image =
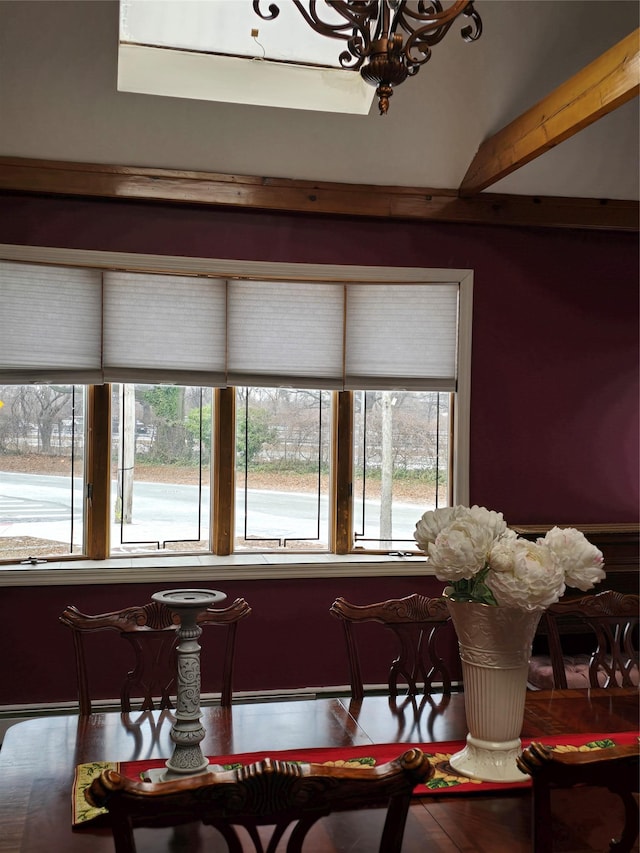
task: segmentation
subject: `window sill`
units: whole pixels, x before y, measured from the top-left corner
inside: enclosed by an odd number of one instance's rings
[[[367,555],[351,555],[337,556],[333,554],[316,555],[248,554],[223,557],[207,556],[117,558],[100,561],[83,560],[73,561],[53,561],[30,566],[19,564],[8,564],[0,567],[0,587],[55,586],[72,586],[159,582],[175,583],[183,580],[191,586],[195,582],[211,582],[235,580],[268,580],[345,577],[410,576],[424,576],[433,575],[422,556],[398,557]]]

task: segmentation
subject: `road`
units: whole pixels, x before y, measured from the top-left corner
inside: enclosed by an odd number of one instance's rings
[[[71,510],[71,491],[68,477],[0,472],[0,536],[35,536],[67,542]],[[203,486],[200,531],[198,531],[198,490],[196,486],[145,482],[139,481],[134,484],[133,523],[122,526],[125,542],[207,539],[210,489]],[[316,537],[318,501],[316,495],[266,490],[247,490],[248,538],[312,538]],[[401,539],[411,539],[417,520],[426,508],[406,503],[393,503],[394,536]],[[80,536],[83,503],[81,478],[74,481],[73,497],[75,525]],[[236,495],[236,536],[244,535],[244,492],[239,488]],[[328,502],[324,497],[320,503],[320,522],[321,540],[326,539]],[[367,513],[374,525],[380,507],[375,501],[367,501]],[[375,536],[378,530],[371,524],[365,530],[365,536]],[[114,528],[119,542],[121,525],[115,524]],[[116,494],[115,480],[112,484],[112,495]]]

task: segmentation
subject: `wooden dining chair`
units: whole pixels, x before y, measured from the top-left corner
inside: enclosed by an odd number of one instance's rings
[[[128,713],[135,709],[142,711],[172,709],[177,666],[176,647],[179,618],[163,604],[154,601],[146,605],[128,607],[118,611],[92,615],[81,613],[75,606],[68,606],[59,618],[61,623],[72,630],[78,690],[80,715],[92,714],[92,703],[85,641],[86,635],[101,631],[116,632],[131,645],[134,655],[134,666],[127,673],[120,689],[121,712]],[[226,630],[221,681],[221,705],[230,707],[232,700],[232,689],[237,627],[239,622],[252,612],[245,599],[239,598],[226,608],[209,608],[198,615],[198,625],[207,632],[214,628]],[[204,655],[201,661],[203,675],[209,667],[209,662]]]
[[[548,654],[533,654],[529,668],[529,686],[535,689],[558,689],[599,687],[610,688],[639,686],[638,624],[640,620],[640,599],[638,595],[605,590],[596,594],[562,600],[550,606],[543,614],[536,643],[546,635]]]
[[[624,745],[583,752],[557,752],[539,743],[531,743],[517,760],[518,768],[532,777],[533,795],[532,799],[533,817],[533,853],[552,853],[554,832],[552,818],[552,790],[560,788],[605,788],[621,798],[624,808],[623,826],[619,839],[610,841],[609,849],[614,853],[629,853],[633,848],[637,836],[640,815],[636,795],[640,790],[640,747],[637,741],[630,745]]]
[[[420,749],[410,749],[396,759],[378,767],[355,768],[265,760],[238,769],[189,777],[175,781],[156,783],[134,781],[110,770],[103,771],[84,792],[90,805],[107,808],[117,853],[136,853],[133,830],[138,827],[174,826],[197,821],[214,827],[224,836],[229,853],[240,853],[244,849],[235,828],[240,826],[246,829],[258,853],[265,850],[257,827],[273,826],[267,852],[273,851],[289,826],[293,827],[286,848],[287,853],[299,853],[309,830],[321,818],[333,812],[377,808],[387,808],[379,849],[380,853],[400,853],[411,796],[416,785],[429,779],[435,770]]]
[[[358,700],[363,698],[364,692],[360,655],[355,626],[367,622],[379,623],[395,635],[399,648],[397,656],[391,662],[388,675],[388,684],[390,697],[398,696],[398,682],[406,682],[408,695],[415,696],[421,692],[430,693],[437,684],[438,691],[447,694],[451,693],[451,673],[443,658],[438,654],[437,640],[440,633],[451,620],[445,600],[441,598],[429,598],[415,593],[400,599],[391,599],[367,605],[356,605],[339,596],[331,606],[330,612],[343,622],[349,666],[352,699]]]

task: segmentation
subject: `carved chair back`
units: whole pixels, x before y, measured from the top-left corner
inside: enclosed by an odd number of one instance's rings
[[[91,783],[84,795],[91,805],[107,808],[117,853],[135,853],[134,827],[175,826],[195,821],[214,826],[224,836],[230,853],[240,853],[244,849],[234,827],[241,826],[247,830],[258,853],[265,849],[258,833],[259,826],[273,826],[267,851],[273,851],[289,826],[294,825],[286,847],[287,853],[300,853],[308,831],[322,817],[336,811],[386,807],[387,811],[379,849],[381,853],[400,853],[412,791],[416,785],[429,779],[434,771],[427,757],[418,749],[410,749],[393,761],[378,767],[352,768],[273,761],[268,758],[258,763],[234,770],[206,774],[168,782],[150,783],[130,780],[113,771],[105,771]]]
[[[398,683],[404,681],[407,686],[408,695],[414,696],[422,691],[427,695],[436,684],[443,694],[451,694],[451,672],[438,651],[437,640],[440,633],[451,621],[445,600],[441,598],[429,598],[415,593],[400,599],[391,599],[367,605],[355,605],[340,597],[335,600],[330,609],[331,613],[343,622],[349,666],[352,699],[363,699],[364,691],[359,649],[354,628],[358,623],[371,622],[379,623],[395,635],[399,648],[398,653],[391,663],[388,675],[389,692],[391,697],[398,696]]]
[[[164,604],[152,602],[146,605],[95,615],[82,614],[75,606],[68,606],[59,618],[61,623],[72,631],[74,648],[80,715],[92,713],[92,705],[85,640],[87,634],[100,631],[117,632],[133,648],[134,666],[126,675],[120,689],[121,711],[128,714],[135,708],[141,711],[172,709],[177,668],[176,651],[179,620]],[[243,598],[239,598],[226,608],[209,608],[198,615],[198,624],[202,629],[219,628],[226,629],[221,687],[221,705],[231,705],[237,627],[239,622],[251,613],[251,608]],[[210,664],[204,657],[200,663],[203,674]]]
[[[619,853],[629,853],[634,847],[634,843],[638,835],[639,811],[636,795],[640,790],[640,746],[638,742],[630,745],[623,745],[584,752],[557,752],[539,743],[532,743],[516,761],[521,771],[532,776],[533,790],[533,853],[551,853],[553,845],[551,789],[590,786],[596,788],[606,788],[621,798],[624,808],[624,821],[620,838],[610,843],[610,850]]]
[[[637,632],[640,619],[640,596],[606,590],[598,593],[560,601],[550,606],[543,615],[541,627],[547,636],[549,656],[533,656],[530,668],[530,683],[535,687],[552,687],[558,689],[581,687],[599,687],[610,688],[638,686],[638,643]],[[567,654],[566,645],[571,636],[585,638],[591,647],[587,654]]]

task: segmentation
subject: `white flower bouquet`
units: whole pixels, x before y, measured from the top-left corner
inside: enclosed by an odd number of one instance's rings
[[[456,506],[426,512],[417,523],[414,537],[433,567],[437,578],[451,583],[444,593],[453,600],[477,602],[490,605],[521,608],[527,610],[542,610],[558,600],[563,594],[567,585],[586,592],[605,577],[603,555],[581,532],[573,528],[553,528],[535,542],[524,539],[508,528],[502,514],[479,506]]]

